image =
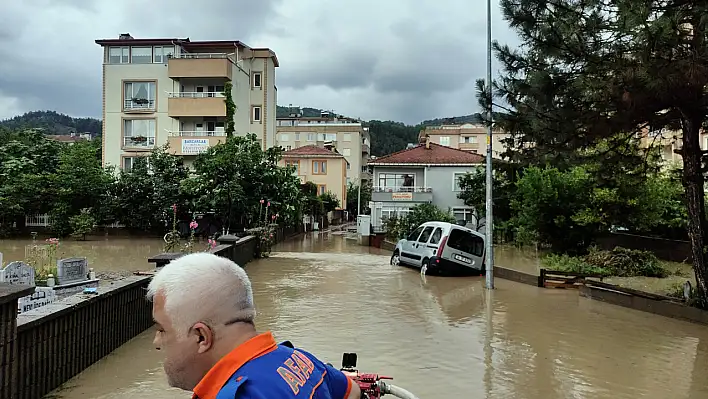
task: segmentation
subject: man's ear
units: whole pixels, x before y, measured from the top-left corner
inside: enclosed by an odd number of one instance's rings
[[[203,353],[209,350],[213,346],[214,342],[214,336],[213,332],[209,326],[202,322],[198,322],[191,328],[196,337],[199,345],[198,353]]]

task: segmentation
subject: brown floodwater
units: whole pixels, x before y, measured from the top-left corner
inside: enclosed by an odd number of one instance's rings
[[[494,292],[485,291],[482,278],[422,278],[418,271],[389,265],[389,252],[358,246],[355,241],[331,234],[318,234],[279,245],[271,258],[255,261],[245,266],[253,282],[259,330],[272,330],[277,340],[289,340],[338,366],[343,352],[358,352],[360,370],[394,376],[393,382],[416,393],[420,398],[526,398],[530,399],[615,398],[699,399],[708,397],[708,328],[578,297],[577,291],[541,289],[497,279]],[[130,341],[53,393],[60,398],[130,399],[135,398],[189,398],[190,394],[167,387],[161,364],[161,354],[152,348],[152,329]],[[124,245],[121,250],[111,249],[116,257],[130,258],[141,244],[138,240],[133,245],[104,243],[105,247]],[[496,258],[500,266],[505,256],[513,259],[510,250]],[[120,263],[106,260],[105,264],[115,265]],[[531,269],[537,265],[519,265]]]

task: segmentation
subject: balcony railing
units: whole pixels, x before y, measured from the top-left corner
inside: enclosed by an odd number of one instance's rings
[[[209,98],[220,97],[222,98],[226,96],[221,92],[167,92],[168,98]]]
[[[202,130],[198,131],[168,131],[168,136],[173,137],[208,137],[212,136],[221,137],[227,136],[226,135],[225,131],[207,131]]]
[[[151,148],[155,146],[155,137],[137,136],[125,136],[124,139],[124,147],[137,148]]]
[[[404,186],[398,187],[378,186],[373,187],[374,192],[395,192],[418,193],[431,193],[433,188],[427,187],[422,187]]]
[[[226,53],[182,53],[176,58],[191,59],[209,59],[213,58],[220,59],[228,58],[232,54]]]
[[[141,99],[136,100],[132,99],[124,99],[124,110],[133,110],[137,111],[144,110],[155,110],[155,100]]]

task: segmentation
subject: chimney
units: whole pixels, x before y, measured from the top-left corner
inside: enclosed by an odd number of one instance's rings
[[[124,33],[119,35],[119,40],[131,40],[134,38],[128,33]]]
[[[424,138],[425,142],[425,147],[426,149],[430,149],[430,138],[428,134],[425,134]]]

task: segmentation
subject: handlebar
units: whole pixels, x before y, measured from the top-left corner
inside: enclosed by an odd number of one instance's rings
[[[357,383],[361,391],[361,399],[378,399],[387,394],[403,399],[420,399],[407,390],[385,381],[386,380],[391,380],[394,378],[375,374],[362,374],[356,369],[357,355],[354,353],[345,353],[343,356],[341,371],[355,382]]]

